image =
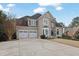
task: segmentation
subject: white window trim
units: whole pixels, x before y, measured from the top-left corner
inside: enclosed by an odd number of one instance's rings
[[[44,28],[41,30],[45,30],[43,31],[48,30],[48,35],[46,36],[49,36],[49,28]],[[44,32],[44,34],[45,34],[45,33]]]
[[[43,24],[44,26],[48,26],[49,23],[48,18],[43,18]]]
[[[31,19],[33,20],[31,20],[31,25],[29,26],[36,26],[36,20]]]

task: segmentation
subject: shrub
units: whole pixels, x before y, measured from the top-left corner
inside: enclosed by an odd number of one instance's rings
[[[59,35],[57,38],[61,38]]]
[[[1,32],[0,33],[0,42],[3,41],[7,41],[8,39],[7,35],[5,33]]]
[[[16,39],[16,31],[12,36],[12,40]]]
[[[75,38],[79,39],[79,35]]]
[[[75,36],[75,40],[79,40],[79,34],[78,32]]]
[[[45,39],[46,38],[45,35],[41,35],[41,37],[40,35],[41,39]]]

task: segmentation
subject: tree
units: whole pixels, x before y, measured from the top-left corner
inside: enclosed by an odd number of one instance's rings
[[[16,22],[15,19],[12,15],[8,15],[6,14],[2,11],[0,11],[0,30],[1,34],[2,32],[6,34],[9,40],[11,40],[11,38],[14,33],[16,29],[15,30],[16,26]],[[0,34],[0,36],[1,36],[1,35]],[[4,36],[4,35],[3,34],[3,36]]]
[[[4,25],[7,18],[7,16],[1,9],[0,11],[0,41],[6,41],[8,39],[7,36],[4,31]]]
[[[5,21],[7,17],[7,16],[4,12],[0,10],[0,24],[3,24]]]
[[[79,26],[79,17],[75,17],[72,21],[70,25],[69,24],[70,27]]]
[[[15,21],[13,20],[7,20],[4,25],[5,28],[4,31],[7,35],[9,39],[10,41],[12,37],[12,36],[14,33],[16,29],[15,30],[16,26]]]
[[[7,35],[9,40],[12,40],[12,35],[15,33],[16,29],[16,23],[15,16],[12,15],[12,13],[8,13],[7,16],[7,18],[5,22],[4,27],[5,28],[4,31]]]
[[[78,29],[75,34],[74,37],[77,39],[75,40],[79,40],[79,29]]]
[[[3,24],[5,23],[7,16],[4,12],[0,10],[0,32],[3,32],[4,31],[4,27]]]

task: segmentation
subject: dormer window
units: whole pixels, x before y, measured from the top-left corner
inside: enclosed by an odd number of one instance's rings
[[[36,26],[36,20],[31,20],[31,26]]]
[[[34,19],[30,19],[28,22],[29,26],[36,26],[36,20]]]

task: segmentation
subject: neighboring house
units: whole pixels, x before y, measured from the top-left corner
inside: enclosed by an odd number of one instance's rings
[[[62,35],[64,32],[64,27],[61,23],[57,23],[56,18],[53,17],[50,12],[46,12],[44,15],[38,14],[36,14],[32,16],[26,16],[19,19],[17,19],[16,25],[17,39],[28,39],[33,38],[31,39],[36,38],[40,38],[41,35],[44,35],[49,38],[52,37],[62,37]]]
[[[65,28],[65,33],[66,35],[71,37],[73,40],[75,37],[75,36],[79,31],[79,26],[75,27],[77,26],[73,27],[69,27]]]

